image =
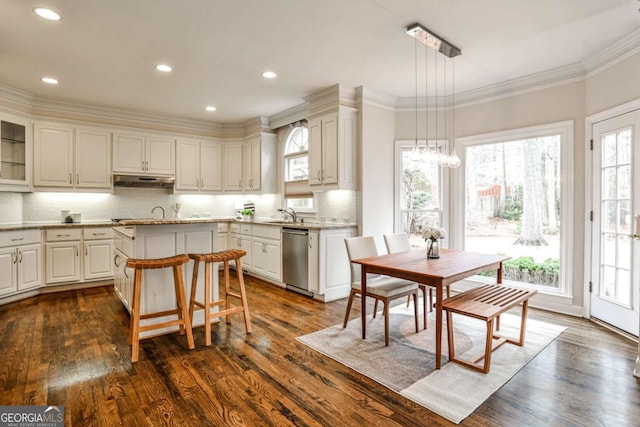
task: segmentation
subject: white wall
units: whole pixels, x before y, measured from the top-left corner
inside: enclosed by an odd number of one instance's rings
[[[371,235],[375,237],[380,251],[384,250],[382,234],[394,232],[394,209],[393,205],[394,195],[394,143],[395,121],[394,112],[365,102],[361,107],[360,113],[361,127],[361,142],[359,160],[359,177],[358,188],[360,189],[357,209],[359,229],[362,235]]]

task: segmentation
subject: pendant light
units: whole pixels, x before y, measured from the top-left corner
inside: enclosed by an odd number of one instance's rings
[[[443,64],[444,101],[443,105],[444,123],[444,141],[451,141],[440,145],[438,127],[439,118],[438,81],[438,52],[451,59],[461,54],[461,50],[435,34],[420,24],[416,23],[406,28],[406,33],[420,42],[436,51],[434,63],[435,73],[435,153],[439,166],[455,168],[459,166],[460,160],[455,152],[455,74],[452,61],[452,104],[451,139],[447,139],[448,128],[447,123],[447,75],[446,58]],[[430,154],[429,144],[428,91],[428,65],[427,56],[425,52],[425,110],[425,124],[426,140],[424,153]],[[415,105],[415,131],[416,137],[413,152],[418,152],[418,85],[417,46],[415,52],[415,88],[416,92]]]

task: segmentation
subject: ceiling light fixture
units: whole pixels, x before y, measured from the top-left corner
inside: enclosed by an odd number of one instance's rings
[[[52,85],[58,84],[59,83],[57,79],[50,77],[42,77],[41,80],[43,82]]]
[[[217,108],[213,106],[209,106],[205,107],[205,110],[211,112],[213,112],[217,110]]]
[[[439,119],[438,104],[438,54],[435,55],[435,134],[436,143],[435,149],[439,164],[446,167],[457,168],[460,164],[460,160],[455,152],[455,110],[454,77],[453,58],[461,54],[461,50],[418,23],[414,23],[406,28],[406,33],[418,41],[440,53],[451,60],[452,64],[452,76],[451,80],[453,89],[452,94],[451,112],[452,116],[452,127],[451,144],[444,143],[441,150],[438,138],[438,123]],[[443,112],[444,116],[444,139],[447,140],[447,92],[446,69],[446,58],[443,65],[444,69],[444,76],[443,80],[444,94]],[[426,118],[426,144],[425,151],[428,151],[428,127],[428,79],[425,75],[426,89],[426,98],[427,102],[425,108],[427,109]],[[414,148],[415,151],[417,147],[417,119],[418,115],[417,100],[417,48],[415,52],[416,58],[416,141]],[[428,67],[426,53],[425,54],[425,73],[427,73]]]
[[[158,64],[157,66],[156,64],[156,69],[159,71],[167,73],[172,71],[172,67],[168,65],[164,64]]]
[[[263,78],[272,79],[278,76],[277,75],[275,72],[271,71],[266,71],[262,73]]]
[[[38,7],[33,9],[34,13],[43,18],[49,20],[53,21],[57,21],[61,19],[61,15],[57,12],[51,9],[42,7]]]

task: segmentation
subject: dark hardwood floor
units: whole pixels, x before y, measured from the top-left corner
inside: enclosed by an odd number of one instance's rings
[[[186,337],[174,334],[142,341],[139,363],[131,365],[128,341],[128,316],[110,286],[44,295],[0,307],[0,405],[65,405],[65,426],[101,425],[150,426],[294,425],[299,426],[437,426],[453,424],[363,376],[297,342],[294,338],[341,322],[347,300],[324,304],[247,277],[253,333],[246,336],[241,313],[233,316],[232,324],[213,325],[213,346],[204,348],[203,327],[195,329],[196,350],[187,351]],[[461,424],[467,426],[640,426],[640,388],[632,373],[638,345],[586,320],[531,309],[529,317],[568,326],[567,330]],[[352,316],[357,317],[359,304],[354,304]]]

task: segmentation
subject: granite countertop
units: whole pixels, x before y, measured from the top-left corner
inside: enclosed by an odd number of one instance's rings
[[[287,221],[270,218],[256,218],[250,221],[238,220],[232,217],[224,217],[222,218],[196,218],[174,219],[148,219],[128,220],[122,221],[117,225],[156,225],[179,224],[217,223],[242,223],[258,225],[263,225],[292,228],[305,229],[334,229],[355,227],[354,223],[345,223],[331,222],[327,223],[313,222],[295,222]]]
[[[91,222],[71,223],[49,222],[36,222],[16,224],[0,224],[0,231],[59,228],[106,227],[140,225],[158,225],[181,224],[216,223],[246,223],[251,224],[303,229],[313,229],[317,230],[326,229],[335,229],[356,227],[354,223],[326,222],[299,222],[295,223],[271,218],[256,218],[250,221],[246,221],[238,220],[232,217],[221,217],[219,218],[196,218],[174,219],[148,219],[124,220],[119,223],[115,223],[109,220]]]
[[[106,221],[101,221],[77,223],[46,222],[35,222],[15,224],[0,224],[0,231],[24,230],[37,229],[64,228],[73,228],[96,227],[113,227],[115,224],[111,221],[104,220]]]

